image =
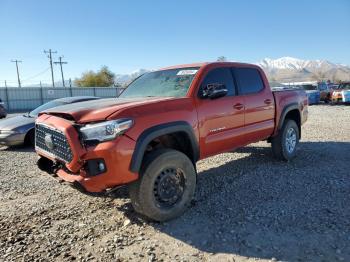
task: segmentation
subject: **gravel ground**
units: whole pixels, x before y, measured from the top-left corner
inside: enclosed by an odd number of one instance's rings
[[[350,148],[350,106],[310,106],[310,116],[302,131],[302,136],[297,158],[289,163],[278,162],[272,158],[269,144],[262,142],[241,149],[234,153],[226,153],[198,162],[199,177],[196,197],[191,209],[182,217],[166,223],[151,223],[136,215],[132,209],[125,187],[109,195],[94,196],[85,195],[70,187],[60,184],[45,174],[38,171],[35,166],[36,154],[29,148],[0,148],[0,261],[68,261],[72,260],[85,261],[238,261],[272,260],[295,261],[350,261],[350,182],[349,178]]]

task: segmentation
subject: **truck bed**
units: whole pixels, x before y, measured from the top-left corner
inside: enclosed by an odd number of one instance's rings
[[[280,126],[277,124],[282,122],[280,120],[286,110],[293,108],[297,109],[301,112],[300,119],[301,125],[307,120],[308,106],[308,98],[305,90],[301,89],[290,88],[284,89],[272,89],[273,94],[275,102],[275,120],[276,122],[274,134],[276,134]]]

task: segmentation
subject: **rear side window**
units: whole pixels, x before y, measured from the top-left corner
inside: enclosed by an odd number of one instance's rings
[[[208,72],[208,73],[205,77],[201,85],[200,93],[202,89],[203,91],[203,87],[207,86],[209,84],[224,84],[226,88],[228,91],[227,96],[232,96],[236,95],[233,79],[232,74],[230,68],[216,68],[212,70]]]
[[[235,68],[234,71],[236,80],[239,88],[240,94],[250,94],[257,93],[263,89],[264,85],[260,74],[258,70],[253,68]]]

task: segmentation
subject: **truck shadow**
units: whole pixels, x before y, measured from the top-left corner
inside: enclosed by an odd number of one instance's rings
[[[12,147],[4,146],[0,146],[0,151],[15,152],[33,152],[35,151],[33,146],[25,145],[21,145],[19,146],[10,146]]]
[[[237,160],[227,162],[219,166],[206,169],[202,168],[199,173],[197,192],[193,206],[181,217],[166,223],[152,224],[159,231],[165,233],[168,237],[177,239],[202,251],[213,253],[235,254],[240,256],[295,261],[301,260],[316,261],[324,260],[329,261],[341,260],[350,261],[350,229],[350,183],[348,167],[350,159],[350,142],[301,142],[297,158],[290,162],[281,162],[274,160],[269,146],[265,147],[248,146],[233,153],[217,156],[216,160],[224,157]],[[119,208],[136,224],[142,219],[130,208],[130,202]]]

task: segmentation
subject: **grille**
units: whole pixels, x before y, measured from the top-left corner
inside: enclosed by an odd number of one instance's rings
[[[44,151],[50,155],[58,159],[68,163],[72,161],[73,155],[69,144],[64,134],[61,132],[43,125],[37,124],[36,127],[36,147]]]

